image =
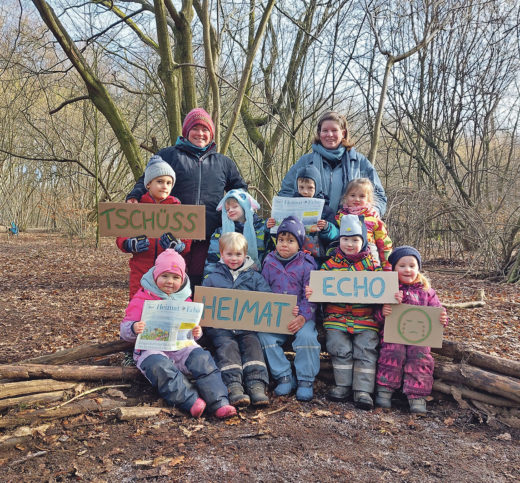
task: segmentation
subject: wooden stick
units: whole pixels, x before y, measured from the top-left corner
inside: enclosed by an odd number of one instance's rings
[[[133,400],[117,401],[106,398],[98,398],[94,399],[86,399],[70,405],[66,407],[58,409],[44,409],[25,411],[12,415],[7,415],[0,419],[0,428],[10,428],[24,425],[28,425],[46,420],[63,418],[91,412],[100,412],[113,410],[119,407],[133,404],[136,405],[139,401]]]
[[[436,380],[433,385],[433,389],[442,393],[449,395],[453,395],[454,391],[458,391],[465,399],[480,401],[494,406],[505,407],[520,407],[520,404],[501,397],[493,396],[469,389],[462,386],[455,386]]]
[[[442,349],[432,348],[432,352],[479,367],[503,374],[509,376],[520,378],[520,362],[486,354],[482,352],[470,349],[465,347],[461,344],[453,341],[444,340]]]
[[[65,394],[65,391],[52,391],[54,392],[49,392],[33,394],[26,396],[16,397],[4,399],[0,400],[0,409],[22,405],[32,405],[41,403],[45,403],[56,402],[62,400]]]
[[[38,380],[34,380],[18,382],[14,382],[0,384],[0,399],[29,394],[48,392],[70,389],[77,385],[75,382],[70,382],[58,381],[51,379],[43,379]]]
[[[463,302],[455,303],[443,303],[442,305],[446,308],[472,308],[481,307],[485,306],[485,293],[483,289],[478,289],[477,294],[480,300],[474,301]]]
[[[120,340],[96,344],[88,344],[55,352],[55,353],[45,355],[19,362],[19,364],[64,364],[88,358],[97,357],[123,351],[133,349],[135,343]]]
[[[80,366],[35,364],[25,364],[23,365],[0,365],[0,378],[13,379],[19,379],[42,378],[49,377],[56,380],[93,381],[113,380],[128,381],[139,380],[142,376],[139,370],[135,367],[114,367],[86,365]]]
[[[138,406],[136,407],[121,407],[116,409],[115,413],[118,419],[122,421],[127,421],[139,419],[145,419],[159,415],[163,410],[163,408],[155,407]]]
[[[132,386],[128,384],[123,384],[125,385],[114,385],[102,386],[90,389],[79,394],[67,401],[51,409],[57,409],[62,407],[86,395],[102,390],[112,388],[128,388]]]

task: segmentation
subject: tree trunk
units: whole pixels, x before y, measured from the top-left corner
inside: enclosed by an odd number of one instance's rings
[[[74,67],[85,83],[90,99],[107,120],[117,138],[131,170],[136,180],[142,175],[142,168],[139,147],[131,131],[124,118],[101,81],[97,77],[84,58],[53,11],[45,0],[32,0],[39,12],[41,17],[60,45]]]
[[[23,396],[4,399],[0,400],[0,410],[11,407],[18,406],[30,406],[36,404],[48,403],[53,402],[61,401],[65,395],[65,391],[54,391],[52,392],[45,392]]]
[[[0,399],[30,394],[47,392],[70,389],[76,386],[76,383],[72,382],[62,382],[51,379],[40,379],[34,380],[0,384]]]
[[[504,376],[479,369],[466,364],[459,365],[455,364],[436,361],[434,372],[435,378],[464,385],[506,398],[520,404],[520,380],[510,377]]]
[[[436,380],[433,385],[433,390],[449,395],[456,396],[459,394],[465,399],[474,400],[500,407],[520,407],[520,405],[504,398],[493,396],[466,388],[465,387],[455,386]]]
[[[482,352],[466,348],[456,342],[444,340],[442,349],[436,348],[431,349],[433,352],[446,357],[482,368],[491,370],[504,375],[520,378],[520,362],[486,354]]]
[[[13,379],[24,379],[49,377],[56,380],[95,381],[112,380],[129,381],[138,380],[141,376],[140,371],[135,367],[116,367],[94,366],[71,366],[49,365],[28,364],[24,365],[0,365],[0,378]]]
[[[50,354],[45,355],[19,362],[19,364],[25,364],[29,363],[38,364],[63,364],[89,358],[102,356],[128,350],[134,348],[134,343],[121,340],[120,340],[97,344],[88,344],[73,348],[63,350]]]

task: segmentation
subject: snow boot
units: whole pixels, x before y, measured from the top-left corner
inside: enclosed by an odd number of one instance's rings
[[[247,392],[249,395],[252,406],[265,406],[269,405],[269,398],[265,392],[265,384],[261,381],[256,381],[247,386]]]
[[[414,399],[408,398],[410,410],[411,413],[416,414],[425,415],[427,412],[426,405],[426,401],[424,398],[420,398]]]
[[[342,402],[347,400],[352,394],[352,388],[349,386],[345,386],[335,385],[329,390],[327,396],[330,400],[338,402]]]
[[[229,397],[229,401],[232,406],[243,407],[249,406],[250,402],[250,397],[246,394],[244,392],[242,385],[239,383],[231,383],[228,388]]]
[[[368,410],[370,410],[374,408],[374,404],[372,398],[368,392],[360,391],[354,391],[354,402],[355,406],[361,409]]]
[[[313,381],[298,381],[298,384],[296,392],[296,399],[299,401],[311,401],[313,397]]]
[[[273,393],[278,396],[285,396],[290,394],[294,390],[296,386],[296,382],[294,377],[291,373],[290,375],[281,377],[277,381],[277,385]]]
[[[206,403],[205,402],[202,398],[198,398],[195,402],[190,409],[190,414],[195,418],[200,418],[206,407]]]
[[[375,405],[382,408],[391,408],[391,402],[393,391],[383,386],[377,386],[376,390]]]
[[[214,413],[216,417],[220,419],[224,419],[229,418],[236,415],[237,413],[236,408],[230,405],[226,405],[217,409]]]

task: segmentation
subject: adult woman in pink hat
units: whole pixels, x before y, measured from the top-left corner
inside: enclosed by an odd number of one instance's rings
[[[172,167],[176,174],[177,179],[171,194],[179,199],[183,204],[198,205],[206,205],[206,232],[207,240],[193,241],[190,253],[186,255],[187,270],[193,285],[200,285],[211,235],[220,223],[220,214],[215,209],[226,191],[237,188],[247,189],[247,185],[240,174],[234,161],[218,152],[214,139],[215,126],[210,116],[203,108],[196,108],[189,112],[184,120],[182,130],[182,136],[179,136],[175,145],[160,150],[157,154]],[[128,202],[139,202],[141,197],[146,191],[143,175],[126,198]]]

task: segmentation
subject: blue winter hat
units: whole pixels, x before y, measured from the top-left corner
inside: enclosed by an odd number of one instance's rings
[[[150,159],[145,169],[144,182],[144,186],[146,187],[150,181],[158,177],[163,176],[170,176],[173,180],[173,185],[175,185],[176,180],[176,176],[175,172],[172,167],[159,156],[154,154]]]
[[[362,238],[363,242],[362,246],[361,251],[365,250],[367,246],[367,231],[366,226],[364,222],[364,217],[351,214],[346,214],[341,217],[339,237],[345,237],[358,236]]]
[[[395,266],[402,257],[409,256],[413,256],[417,259],[419,268],[420,271],[422,268],[422,263],[421,256],[417,249],[413,247],[409,246],[401,246],[394,249],[393,250],[388,259],[392,266],[392,270],[394,270]]]
[[[292,234],[296,239],[301,250],[305,242],[305,228],[303,224],[300,219],[292,215],[285,218],[280,224],[277,230],[277,234],[276,235],[277,239],[282,232],[286,232]]]
[[[313,165],[307,165],[300,169],[297,173],[296,180],[295,192],[298,193],[298,179],[302,178],[311,179],[315,182],[315,198],[324,198],[322,190],[322,182],[321,175],[318,169]]]
[[[236,231],[235,222],[228,217],[225,207],[225,204],[228,199],[235,199],[239,204],[244,212],[245,221],[244,223],[243,232],[248,244],[248,255],[259,265],[256,235],[254,224],[254,212],[260,208],[259,204],[249,193],[242,189],[232,189],[221,199],[215,210],[222,211],[222,234]]]

